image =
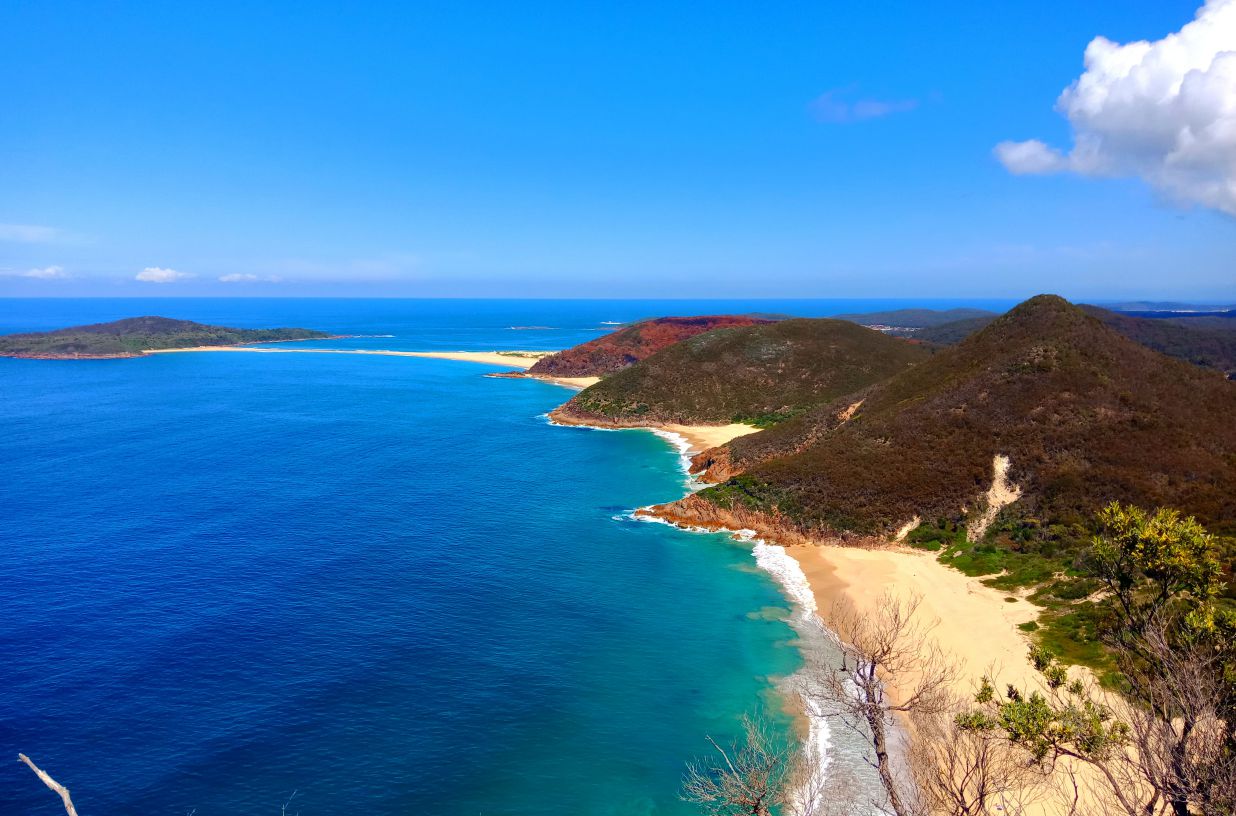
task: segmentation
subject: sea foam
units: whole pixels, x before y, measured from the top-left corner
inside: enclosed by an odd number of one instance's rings
[[[754,531],[745,529],[733,532],[735,539],[753,542],[753,554],[758,566],[772,576],[792,603],[793,613],[790,622],[804,642],[804,652],[822,648],[833,637],[817,613],[817,601],[801,565],[785,548],[759,539]],[[789,680],[800,697],[809,728],[804,748],[811,775],[798,795],[801,801],[814,796],[822,789],[832,757],[832,744],[830,723],[816,700],[823,695],[823,685],[812,669],[810,655],[807,664]]]
[[[770,575],[790,601],[793,610],[789,622],[800,636],[806,665],[787,680],[788,688],[799,696],[804,714],[808,722],[808,733],[803,749],[811,775],[797,795],[804,806],[807,799],[819,795],[832,760],[832,734],[828,717],[816,700],[825,695],[824,685],[815,673],[815,656],[826,651],[837,639],[825,626],[818,614],[817,601],[801,565],[784,547],[762,540],[755,531],[747,529],[721,531],[671,522],[653,515],[631,511],[615,519],[665,524],[690,532],[709,533],[728,532],[733,539],[752,544],[752,553],[758,567]]]

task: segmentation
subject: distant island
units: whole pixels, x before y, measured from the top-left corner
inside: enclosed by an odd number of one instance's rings
[[[104,359],[138,357],[150,351],[211,346],[234,346],[243,344],[328,339],[336,336],[324,332],[299,328],[244,329],[216,326],[155,316],[144,316],[103,323],[71,327],[48,332],[29,333],[0,336],[0,356],[34,359]]]

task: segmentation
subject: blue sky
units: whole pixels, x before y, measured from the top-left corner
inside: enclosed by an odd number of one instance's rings
[[[664,297],[1020,296],[1051,290],[1073,297],[1236,300],[1236,217],[1219,207],[1180,199],[1147,181],[1147,172],[1017,174],[992,155],[1001,141],[1038,139],[1068,148],[1072,129],[1055,100],[1083,72],[1083,53],[1092,38],[1159,40],[1192,20],[1200,2],[871,3],[371,4],[125,4],[9,1],[0,12],[0,76],[6,77],[0,132],[0,295],[252,295]]]

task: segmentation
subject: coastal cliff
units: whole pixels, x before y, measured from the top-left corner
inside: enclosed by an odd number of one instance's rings
[[[678,500],[637,510],[635,515],[651,518],[656,518],[684,528],[696,528],[713,531],[751,530],[759,537],[769,539],[785,546],[816,546],[822,544],[875,547],[887,543],[884,538],[843,533],[835,533],[825,536],[804,527],[790,517],[779,512],[754,509],[738,504],[724,504],[692,494]]]

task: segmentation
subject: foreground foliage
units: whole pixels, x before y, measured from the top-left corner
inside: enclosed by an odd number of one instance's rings
[[[917,604],[886,598],[873,616],[835,615],[843,656],[841,666],[824,667],[829,689],[821,704],[866,738],[886,795],[872,804],[845,787],[829,787],[810,797],[794,793],[812,776],[756,772],[767,785],[746,785],[762,792],[762,801],[785,802],[787,813],[806,816],[858,811],[870,805],[898,816],[1016,816],[1030,812],[1082,816],[1218,816],[1236,811],[1236,614],[1221,595],[1224,585],[1218,541],[1195,519],[1166,508],[1151,512],[1113,502],[1100,511],[1084,575],[1103,587],[1094,600],[1099,635],[1118,671],[1118,687],[1106,691],[1038,644],[1029,653],[1040,682],[1031,688],[1000,684],[996,677],[986,677],[969,703],[948,696],[950,661],[926,637],[931,625],[916,618]],[[888,759],[888,733],[898,712],[911,722],[903,772],[895,774]],[[768,813],[740,808],[715,813]],[[885,693],[884,685],[898,687],[898,697]]]
[[[1102,532],[1094,540],[1092,570],[1106,591],[1097,605],[1101,613],[1100,634],[1119,671],[1118,694],[1103,693],[1070,672],[1048,650],[1035,646],[1030,655],[1046,690],[1007,689],[999,693],[993,680],[985,682],[976,697],[977,708],[958,717],[958,723],[971,731],[1004,736],[1044,769],[1053,770],[1063,762],[1088,768],[1104,782],[1109,801],[1129,816],[1141,814],[1227,814],[1236,806],[1236,628],[1236,613],[1219,597],[1223,586],[1219,547],[1215,539],[1194,519],[1165,508],[1150,512],[1113,503],[1098,515]]]

